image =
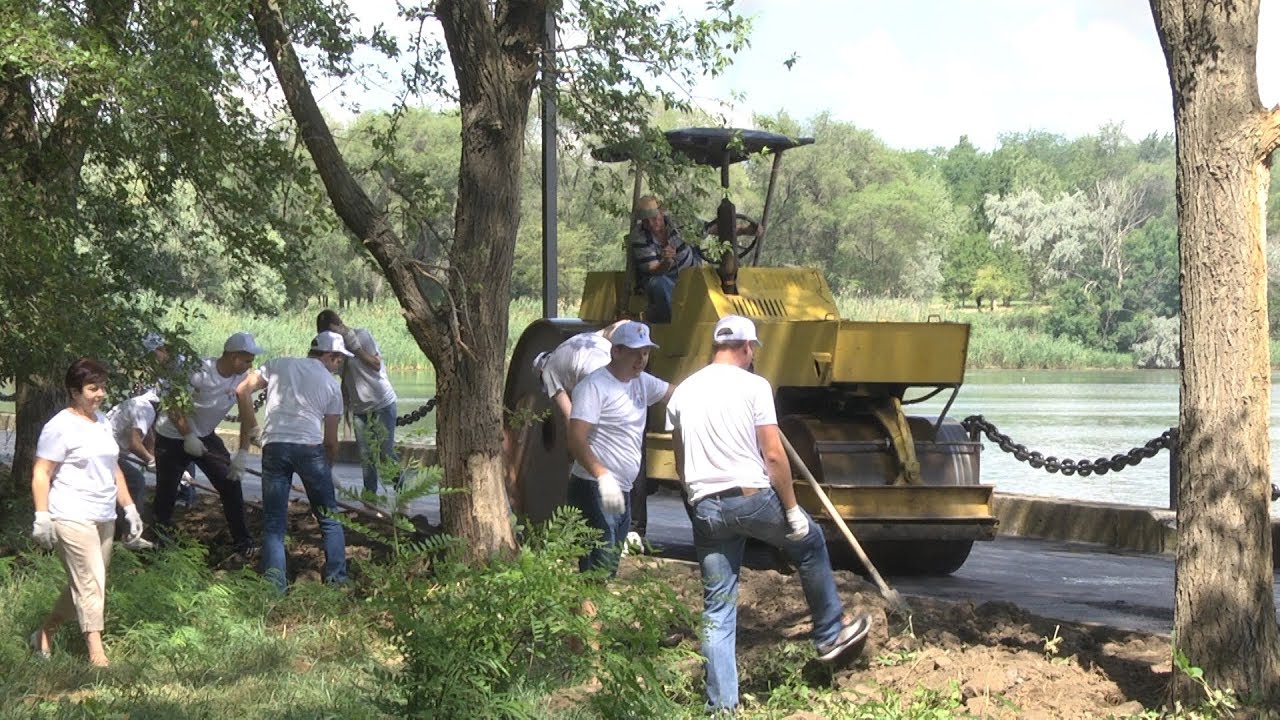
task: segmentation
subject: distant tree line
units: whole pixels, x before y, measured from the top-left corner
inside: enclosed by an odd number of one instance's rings
[[[756,117],[756,127],[815,138],[815,146],[787,154],[760,262],[823,267],[836,293],[945,300],[987,312],[1012,305],[1036,307],[1037,329],[1104,350],[1138,353],[1154,364],[1170,365],[1177,348],[1178,276],[1173,136],[1154,134],[1134,143],[1117,124],[1076,139],[1039,131],[1001,135],[995,150],[983,151],[962,136],[953,147],[911,151],[889,148],[871,132],[823,114],[803,122],[783,114]],[[317,186],[281,195],[280,210],[297,237],[274,236],[288,261],[280,267],[235,267],[194,201],[166,211],[168,261],[157,263],[174,281],[210,302],[262,311],[314,299],[339,306],[376,300],[388,294],[383,277],[347,238]],[[457,113],[414,110],[395,115],[368,113],[340,128],[341,143],[371,196],[388,209],[422,263],[440,263],[452,241],[460,126]],[[627,166],[601,164],[590,158],[591,140],[562,130],[559,178],[559,297],[575,302],[587,271],[622,268],[631,188]],[[529,134],[523,212],[512,283],[515,296],[540,295],[540,169],[536,133]],[[659,188],[689,234],[715,211],[717,176],[704,169],[688,171],[675,186]],[[770,158],[759,158],[734,167],[731,191],[740,210],[759,215],[770,168]],[[1280,182],[1273,178],[1268,214],[1270,257],[1280,251]],[[668,113],[660,118],[666,127],[715,124],[710,118]],[[1273,270],[1269,291],[1280,297],[1280,274]]]

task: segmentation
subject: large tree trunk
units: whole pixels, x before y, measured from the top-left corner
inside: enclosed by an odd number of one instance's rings
[[[1203,668],[1208,685],[1271,701],[1280,699],[1280,646],[1274,607],[1270,507],[1269,426],[1270,366],[1268,353],[1264,211],[1269,176],[1268,159],[1280,140],[1280,111],[1265,112],[1259,100],[1255,70],[1258,0],[1206,3],[1196,0],[1150,0],[1170,72],[1175,111],[1182,312],[1182,374],[1181,391],[1175,613],[1176,645],[1194,666]],[[1194,700],[1200,688],[1183,678],[1173,689],[1179,699]]]
[[[16,383],[15,412],[15,441],[12,471],[9,477],[7,487],[0,489],[0,497],[19,497],[30,492],[31,471],[34,463],[37,441],[44,426],[66,403],[66,392],[58,385],[21,380]]]
[[[493,7],[484,0],[441,0],[436,6],[458,78],[463,124],[459,196],[455,236],[446,267],[416,261],[349,171],[316,104],[274,0],[255,0],[252,9],[260,38],[273,65],[291,112],[338,215],[375,258],[402,306],[408,328],[437,371],[437,432],[445,486],[462,490],[442,497],[442,518],[447,532],[464,539],[473,557],[483,558],[515,548],[503,483],[501,396],[505,359],[510,278],[519,213],[522,142],[538,52],[538,34],[545,11],[544,2],[502,2]]]

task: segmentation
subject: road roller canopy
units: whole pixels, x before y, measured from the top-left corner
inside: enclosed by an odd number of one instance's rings
[[[664,135],[673,152],[682,155],[699,164],[719,167],[744,161],[752,155],[767,152],[776,153],[814,143],[814,138],[797,138],[765,131],[735,128],[711,128],[703,127],[678,129],[665,132]],[[651,152],[639,138],[596,148],[592,152],[592,157],[601,162],[623,162],[643,159]]]

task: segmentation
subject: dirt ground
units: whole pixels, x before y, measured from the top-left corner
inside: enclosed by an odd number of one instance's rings
[[[1171,670],[1169,638],[1039,618],[1009,603],[969,604],[907,597],[912,612],[909,619],[887,614],[887,605],[872,584],[854,573],[841,571],[836,577],[848,610],[871,612],[875,625],[861,658],[834,673],[834,683],[853,702],[882,698],[887,688],[909,699],[919,686],[947,693],[958,688],[967,712],[979,717],[1049,719],[1127,717],[1163,706]],[[807,610],[797,577],[772,570],[743,569],[740,600],[738,657],[744,695],[765,687],[772,657],[785,640],[804,641],[810,628]],[[319,581],[323,561],[316,524],[304,503],[290,504],[290,581]],[[202,494],[198,504],[178,517],[180,527],[209,544],[211,561],[226,568],[244,563],[232,553],[217,499]],[[623,577],[644,567],[663,574],[695,607],[701,604],[700,580],[695,564],[642,556],[624,559]],[[348,551],[355,569],[380,552],[378,545],[348,530]],[[251,531],[257,533],[262,524],[258,507],[248,507]],[[820,717],[801,713],[795,720]]]

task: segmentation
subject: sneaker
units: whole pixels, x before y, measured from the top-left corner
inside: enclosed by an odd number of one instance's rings
[[[644,554],[644,542],[642,536],[634,531],[630,531],[623,542],[622,552],[622,556],[626,556],[632,554]]]
[[[141,551],[155,549],[155,544],[141,537],[137,538],[132,540],[127,540],[122,543],[124,547],[134,551]]]
[[[825,662],[832,662],[840,658],[856,647],[860,651],[871,628],[872,621],[870,615],[862,614],[853,621],[844,625],[842,629],[835,639],[829,643],[818,646],[818,660]]]

